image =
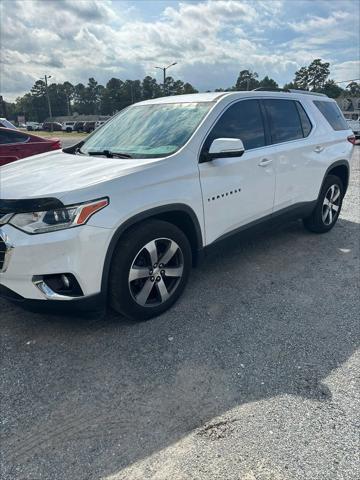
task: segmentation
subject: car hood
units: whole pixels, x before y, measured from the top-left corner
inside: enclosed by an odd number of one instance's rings
[[[142,170],[150,168],[161,159],[124,159],[68,154],[60,151],[32,156],[0,167],[0,199],[21,199],[50,196],[60,198],[71,191],[85,188],[97,184],[105,182]]]

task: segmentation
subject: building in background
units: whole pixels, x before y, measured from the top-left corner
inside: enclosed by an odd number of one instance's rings
[[[358,120],[360,117],[360,97],[342,96],[336,99],[336,100],[345,117],[346,118],[350,120]]]

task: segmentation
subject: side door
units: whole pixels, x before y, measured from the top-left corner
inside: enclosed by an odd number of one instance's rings
[[[208,134],[202,147],[200,155],[199,172],[203,198],[206,238],[207,244],[246,224],[272,213],[274,200],[275,184],[275,173],[272,159],[266,152],[267,137],[265,131],[264,114],[259,101],[255,99],[239,100],[231,105],[222,114]],[[241,156],[226,158],[217,158],[210,161],[204,161],[207,157],[212,141],[218,138],[238,138],[244,143],[245,151]]]
[[[267,148],[272,155],[276,172],[276,188],[274,204],[274,212],[300,203],[312,200],[309,196],[309,186],[313,186],[314,164],[314,157],[319,157],[314,149],[317,144],[315,139],[307,138],[312,130],[312,125],[301,103],[294,99],[276,99],[272,98],[261,100],[267,116],[272,144]]]

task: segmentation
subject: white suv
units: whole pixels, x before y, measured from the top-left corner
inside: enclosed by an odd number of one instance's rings
[[[44,153],[1,167],[0,234],[0,276],[2,294],[15,299],[40,300],[50,304],[56,300],[71,305],[107,299],[115,310],[135,319],[145,319],[159,314],[171,306],[183,291],[191,269],[205,247],[247,227],[280,216],[303,218],[306,228],[317,233],[327,232],[335,225],[348,184],[354,137],[335,101],[324,96],[298,92],[252,92],[210,93],[160,98],[138,103],[122,111],[83,141],[63,151]]]
[[[67,121],[62,123],[62,131],[64,131],[69,132],[67,133],[73,132],[74,128],[76,122],[74,121]]]

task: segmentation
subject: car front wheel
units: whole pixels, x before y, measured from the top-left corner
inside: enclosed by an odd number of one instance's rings
[[[309,230],[316,233],[323,233],[327,232],[333,228],[339,216],[341,210],[344,193],[344,187],[340,178],[334,175],[329,175],[325,180],[320,193],[316,207],[310,216],[304,219],[304,226]]]
[[[184,233],[173,224],[158,220],[149,220],[125,233],[119,242],[113,255],[109,281],[110,304],[114,310],[130,318],[137,320],[145,320],[160,314],[172,306],[182,293],[186,285],[190,273],[192,256],[190,244]]]

